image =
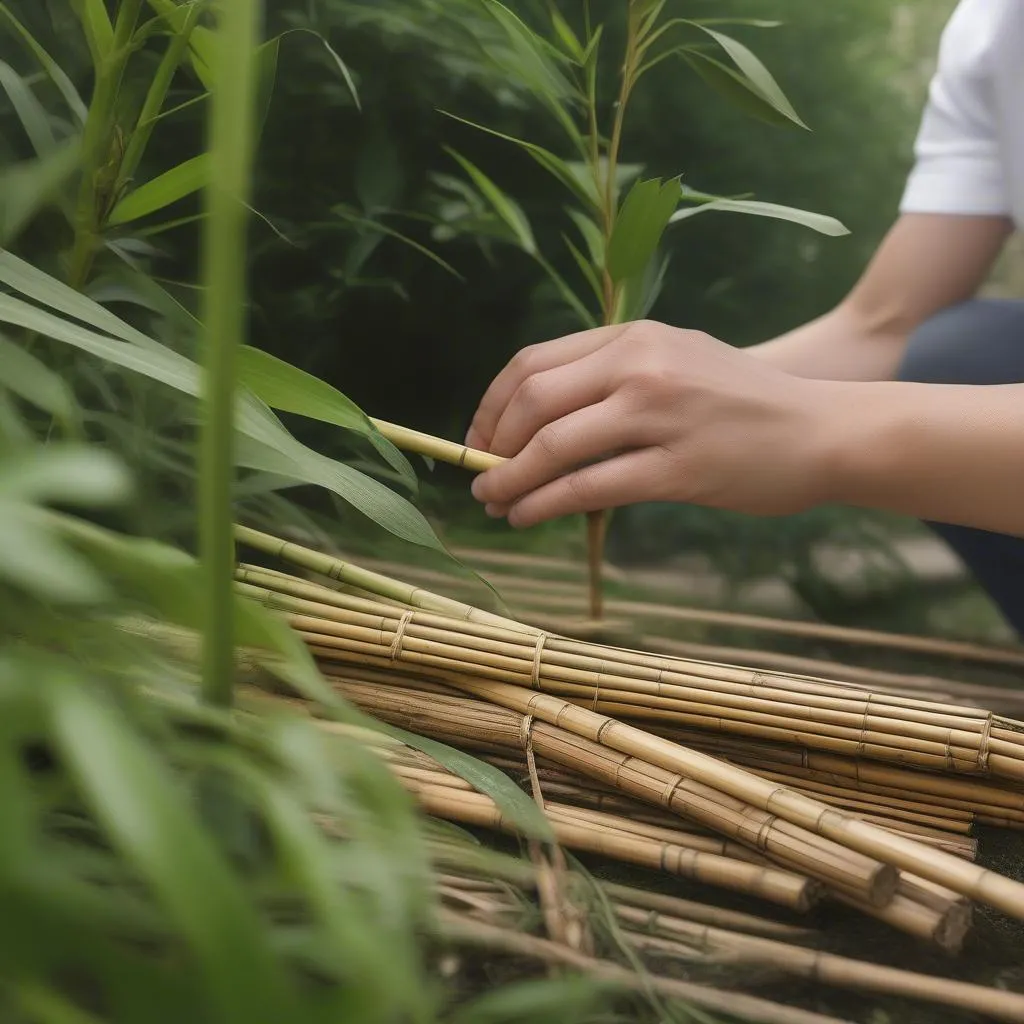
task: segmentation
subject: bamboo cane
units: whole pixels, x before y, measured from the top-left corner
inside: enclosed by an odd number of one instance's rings
[[[531,733],[535,749],[544,756],[598,778],[653,803],[667,804],[686,816],[753,848],[791,869],[806,873],[824,882],[857,886],[858,893],[868,902],[883,905],[895,890],[895,873],[874,860],[856,855],[840,846],[758,811],[744,802],[726,796],[713,787],[703,785],[635,758],[611,751],[587,739],[538,722]],[[385,694],[343,681],[338,683],[343,693],[362,707],[393,722],[397,703],[416,709],[416,717],[401,720],[408,727],[423,729],[439,705],[447,708],[450,717],[459,717],[463,735],[468,731],[470,706],[437,698],[427,706],[413,693],[391,690]],[[516,748],[522,744],[522,724],[511,717],[502,727],[501,735]]]
[[[797,910],[806,910],[820,898],[820,892],[810,880],[776,869],[771,869],[676,845],[610,831],[552,816],[549,821],[559,843],[573,849],[610,856],[616,859],[754,896]],[[492,799],[483,794],[459,792],[450,788],[405,781],[426,813],[456,821],[518,834],[516,825],[506,820]]]
[[[445,932],[450,939],[474,945],[482,945],[520,957],[524,956],[565,965],[628,990],[643,992],[653,990],[666,997],[678,999],[690,1005],[740,1018],[755,1024],[850,1024],[850,1022],[772,1003],[762,999],[737,993],[728,993],[695,984],[648,974],[641,976],[610,962],[594,960],[556,943],[466,919],[450,912],[442,912],[441,917]]]
[[[1003,1021],[1024,1022],[1024,995],[854,960],[762,937],[747,935],[676,919],[671,922],[671,932],[687,941],[730,952],[749,963],[765,965],[828,985],[890,995],[897,995],[983,1014]],[[641,925],[644,920],[644,913],[623,908],[618,912],[624,921]]]

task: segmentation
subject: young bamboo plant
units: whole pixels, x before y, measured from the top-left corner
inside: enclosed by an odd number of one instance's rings
[[[488,49],[528,94],[551,117],[563,138],[566,157],[527,140],[510,137],[479,124],[457,119],[514,144],[529,155],[569,193],[568,216],[576,231],[562,237],[582,280],[582,291],[557,269],[553,258],[540,249],[528,218],[516,201],[460,152],[450,152],[469,180],[443,176],[438,182],[445,194],[439,237],[465,235],[512,244],[536,261],[583,328],[622,323],[647,316],[658,296],[669,264],[661,245],[669,224],[714,209],[792,220],[828,235],[845,234],[843,226],[833,219],[769,203],[722,198],[684,186],[679,177],[663,180],[642,177],[642,166],[624,161],[623,139],[630,102],[645,75],[667,59],[680,59],[713,87],[755,115],[772,123],[805,126],[767,69],[745,45],[717,28],[720,20],[668,17],[666,0],[631,0],[620,8],[625,21],[622,52],[607,57],[606,25],[595,22],[589,0],[581,0],[575,26],[551,1],[542,31],[533,28],[497,0],[482,2],[504,32],[508,47]],[[603,610],[601,578],[607,515],[598,511],[587,517],[591,618],[600,620]],[[603,102],[608,65],[618,69],[610,112]],[[770,27],[773,22],[747,21],[749,27]]]

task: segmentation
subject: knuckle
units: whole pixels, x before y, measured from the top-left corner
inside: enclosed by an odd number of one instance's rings
[[[517,395],[517,400],[527,412],[536,412],[542,407],[547,393],[547,387],[542,377],[538,375],[531,375],[520,385]]]
[[[564,446],[563,437],[561,431],[553,425],[549,424],[539,429],[534,438],[534,442],[540,454],[549,458],[556,458],[562,453]]]
[[[510,365],[517,370],[527,374],[531,374],[537,365],[540,347],[539,345],[531,345],[520,349],[512,359]]]
[[[575,502],[585,508],[590,502],[594,494],[593,473],[589,468],[583,468],[567,476],[567,486]]]

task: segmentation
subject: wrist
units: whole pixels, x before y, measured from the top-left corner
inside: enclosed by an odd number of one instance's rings
[[[904,472],[914,446],[913,437],[916,418],[899,386],[890,383],[840,382],[822,382],[819,400],[825,403],[824,412],[819,418],[819,501],[823,503],[880,508],[888,507],[892,502],[892,490]]]

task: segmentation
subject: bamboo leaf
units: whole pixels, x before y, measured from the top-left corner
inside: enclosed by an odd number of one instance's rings
[[[642,274],[656,254],[661,239],[680,198],[681,188],[678,178],[663,182],[657,178],[637,182],[626,196],[616,220],[608,251],[608,271],[615,282],[620,283]]]
[[[567,54],[577,63],[581,65],[586,61],[586,51],[573,30],[557,8],[553,8],[551,14],[553,27]]]
[[[189,43],[192,67],[204,87],[209,91],[213,87],[217,65],[216,54],[216,38],[213,30],[197,25],[191,32]],[[174,32],[181,32],[185,26],[189,11],[188,4],[179,4],[174,0],[149,0],[150,6],[164,19]]]
[[[38,158],[0,168],[0,245],[12,244],[20,234],[50,202],[79,167],[80,140],[74,137]]]
[[[380,454],[400,475],[405,482],[415,489],[416,483],[415,472],[405,456],[376,429],[363,411],[343,394],[324,381],[259,349],[244,345],[239,354],[239,380],[271,408],[304,416],[341,427],[366,437]]]
[[[85,686],[69,680],[63,687],[46,687],[41,695],[49,710],[61,760],[111,841],[153,891],[190,946],[218,1018],[231,1024],[272,1024],[299,1017],[297,1002],[269,944],[267,930],[240,884],[185,801],[166,769],[131,730],[126,720]]]
[[[446,116],[485,133],[514,144],[524,150],[541,166],[590,207],[596,207],[600,201],[591,178],[584,182],[568,162],[541,146],[515,137],[445,111],[441,111]]]
[[[81,98],[70,79],[59,65],[15,16],[6,2],[0,0],[0,18],[6,21],[29,51],[41,65],[61,93],[71,112],[80,125],[84,125],[87,117],[87,110]]]
[[[777,109],[746,77],[699,49],[686,46],[679,48],[678,52],[709,86],[749,114],[767,123],[779,126],[787,126],[797,122]]]
[[[670,218],[673,223],[695,216],[700,213],[717,211],[744,214],[791,222],[811,229],[827,236],[836,237],[848,235],[850,231],[840,221],[828,216],[772,203],[750,200],[741,200],[712,197],[707,197],[706,201],[694,206],[681,208]],[[691,199],[691,195],[684,193],[684,199]]]
[[[204,188],[209,181],[211,166],[208,154],[202,154],[182,163],[132,191],[115,206],[108,219],[109,224],[118,225],[137,220],[163,209]]]
[[[534,800],[529,796],[511,779],[498,769],[468,754],[439,742],[393,726],[374,723],[379,730],[428,755],[493,800],[501,811],[502,815],[527,837],[551,843],[556,841],[549,822]]]
[[[7,94],[12,106],[28,136],[37,155],[41,157],[52,151],[56,144],[49,116],[25,80],[6,62],[0,61],[0,85]]]
[[[716,41],[733,61],[750,87],[760,95],[771,107],[785,118],[803,128],[807,128],[769,71],[755,54],[747,47],[734,38],[709,27],[705,24],[693,23]]]
[[[402,540],[439,550],[444,550],[423,515],[407,501],[359,471],[314,452],[294,439],[264,405],[247,391],[240,395],[236,423],[249,444],[240,447],[238,464],[284,477],[294,482],[325,487]],[[199,368],[188,359],[150,339],[145,346],[114,340],[86,329],[8,295],[0,294],[0,320],[53,338],[198,398],[201,378]],[[79,296],[75,308],[89,312],[94,304]],[[63,298],[63,291],[56,289],[57,298]],[[38,283],[29,274],[29,284]],[[0,273],[4,263],[0,257]]]
[[[599,1002],[607,996],[601,985],[592,979],[581,977],[566,977],[524,982],[505,986],[482,996],[460,1009],[449,1024],[517,1024],[528,1021],[532,1024],[581,1024],[589,1019]]]
[[[61,376],[53,372],[38,358],[0,333],[0,363],[3,367],[3,376],[0,385],[27,402],[65,423],[69,423],[76,419],[77,412],[75,401],[70,389]]]
[[[529,222],[519,205],[496,185],[493,181],[471,162],[456,151],[445,146],[447,152],[462,166],[478,190],[494,211],[511,232],[519,247],[532,256],[537,254],[537,245]]]
[[[327,37],[313,29],[306,27],[299,27],[286,31],[276,38],[281,39],[293,34],[299,34],[310,35],[318,41],[330,58],[346,85],[358,110],[362,112],[362,105],[358,89],[353,75],[347,64],[330,43]]]
[[[18,500],[34,503],[59,503],[71,505],[96,507],[118,503],[127,498],[130,492],[129,479],[123,466],[110,453],[93,446],[65,444],[50,444],[41,449],[12,455],[3,460],[0,476],[0,501]]]

